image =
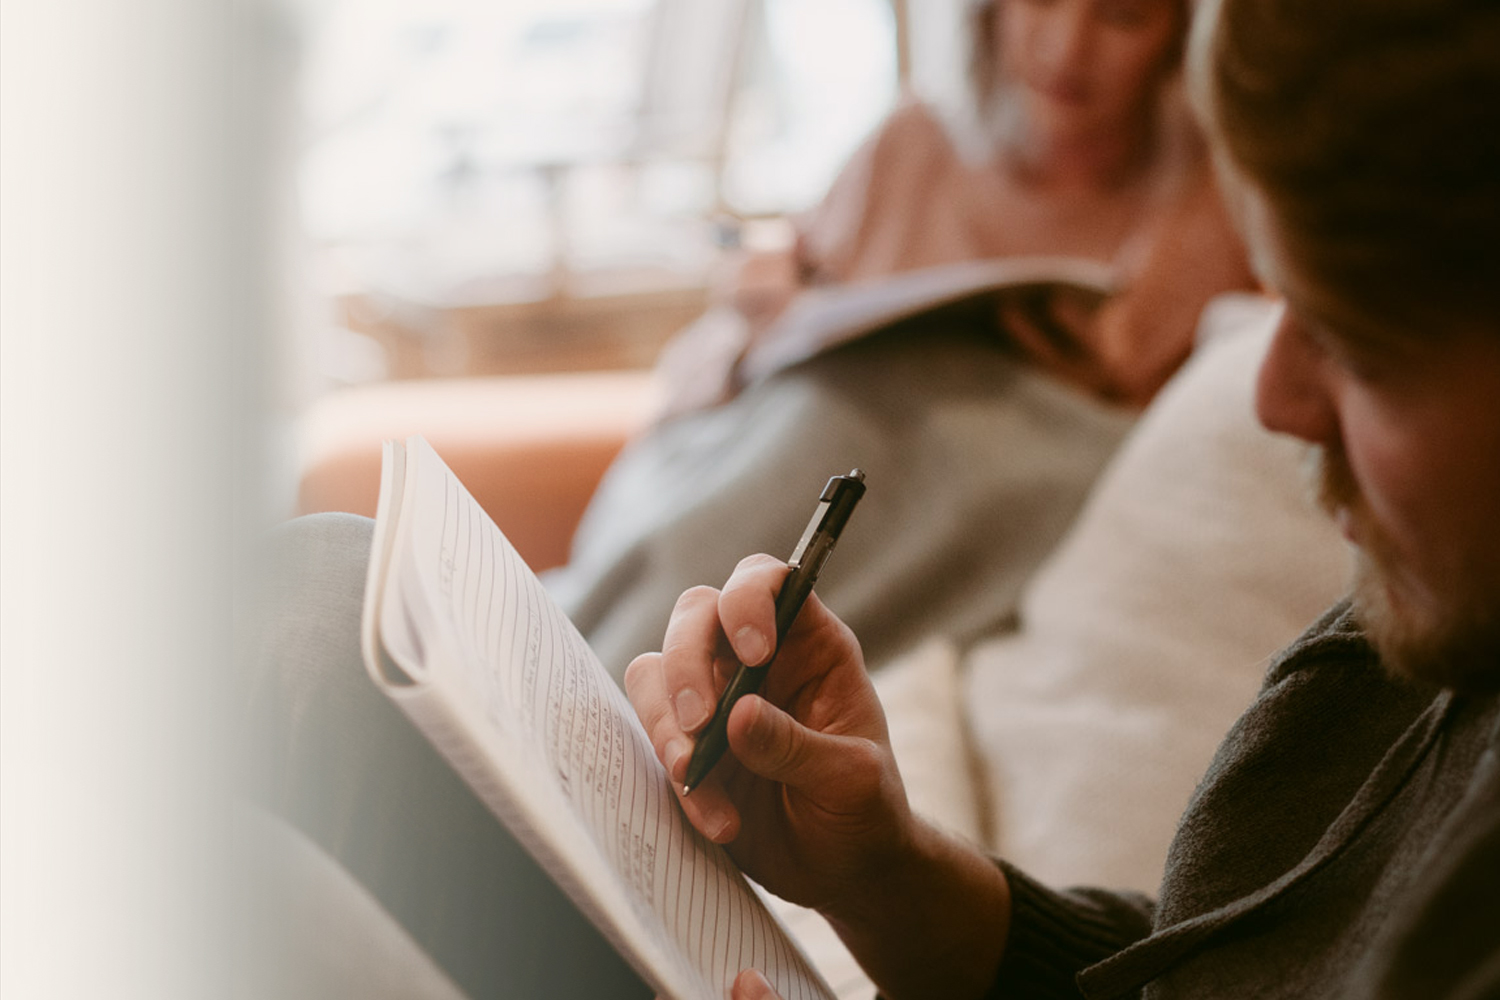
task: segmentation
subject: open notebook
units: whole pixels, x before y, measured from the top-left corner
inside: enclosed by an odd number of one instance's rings
[[[697,834],[683,818],[667,777],[625,697],[510,544],[425,440],[414,436],[403,445],[387,441],[362,631],[364,657],[373,677],[617,950],[662,997],[723,999],[740,968],[758,967],[786,1000],[831,1000],[833,994],[722,850]]]
[[[902,320],[967,302],[997,300],[1003,296],[1041,295],[1065,291],[1094,309],[1115,290],[1116,275],[1110,266],[1090,259],[1055,256],[1036,256],[962,261],[853,282],[811,287],[800,292],[774,324],[748,348],[742,363],[742,377],[749,383]]]

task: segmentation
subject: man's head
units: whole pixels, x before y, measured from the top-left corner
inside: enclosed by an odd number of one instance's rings
[[[1500,689],[1500,6],[1489,0],[1348,0],[1309,5],[1280,0],[1223,0],[1211,4],[1192,44],[1194,88],[1262,274],[1286,297],[1287,309],[1261,374],[1257,407],[1266,426],[1304,438],[1321,449],[1324,502],[1361,551],[1356,606],[1389,664],[1402,672],[1461,687]]]

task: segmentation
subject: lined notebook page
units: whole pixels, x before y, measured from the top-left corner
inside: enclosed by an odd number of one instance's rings
[[[388,648],[423,684],[442,691],[491,763],[455,762],[461,771],[488,765],[493,773],[467,777],[489,801],[495,780],[510,799],[499,813],[508,821],[519,819],[548,851],[540,860],[575,897],[587,887],[590,915],[618,925],[605,930],[659,989],[719,999],[742,967],[760,968],[786,1000],[814,1000],[832,996],[721,849],[699,836],[682,817],[666,775],[625,697],[511,546],[424,440],[414,438],[407,448],[405,486],[393,573],[385,586],[381,628]]]

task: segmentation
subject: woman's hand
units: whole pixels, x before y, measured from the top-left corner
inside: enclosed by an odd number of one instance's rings
[[[721,298],[726,300],[750,322],[752,330],[759,331],[779,316],[804,285],[794,247],[785,250],[763,251],[740,255],[731,262],[716,291]]]
[[[1031,363],[1057,377],[1107,401],[1115,401],[1118,393],[1116,373],[1101,352],[1098,298],[1066,288],[1043,288],[1002,295],[998,305],[998,324],[1015,349]]]
[[[1194,318],[1151,295],[1152,289],[1132,288],[1101,305],[1064,287],[1032,295],[1002,296],[999,307],[999,323],[1012,344],[1030,363],[1106,402],[1143,408],[1191,351]]]

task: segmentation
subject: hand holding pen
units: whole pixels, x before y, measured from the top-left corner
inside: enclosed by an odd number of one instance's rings
[[[724,795],[727,784],[745,784],[743,759],[735,745],[740,717],[766,719],[787,715],[821,725],[825,718],[840,715],[840,728],[884,739],[884,720],[865,673],[858,644],[847,628],[809,591],[863,486],[858,476],[834,477],[818,499],[817,509],[789,563],[764,555],[745,558],[721,590],[698,586],[682,595],[670,621],[661,652],[641,656],[626,673],[626,689],[679,793],[683,794],[695,745],[721,752],[726,735],[732,755],[705,780],[694,774],[696,790],[682,799],[693,821],[711,813],[704,830],[717,840],[733,834],[720,828],[727,820],[739,827],[737,811]],[[716,714],[712,730],[720,735],[705,737]],[[758,687],[761,698],[744,693]],[[733,685],[734,676],[744,673],[740,685]]]
[[[637,657],[625,675],[625,689],[676,789],[686,817],[702,834],[726,846],[739,866],[766,887],[797,902],[848,895],[854,869],[868,869],[868,857],[888,858],[894,842],[908,841],[909,810],[891,751],[883,713],[853,634],[813,593],[794,617],[788,608],[798,600],[789,564],[763,554],[743,560],[721,590],[701,586],[685,593],[675,608],[660,652]],[[702,744],[714,706],[743,662],[758,668],[760,691],[737,697],[722,727],[729,751],[689,795],[682,791],[695,744]],[[818,522],[833,508],[820,498]],[[810,540],[803,554],[815,554],[819,546]]]
[[[721,591],[701,586],[682,595],[671,617],[661,652],[641,655],[627,669],[624,686],[656,753],[676,786],[682,811],[695,830],[724,847],[740,869],[774,895],[818,910],[835,922],[842,939],[887,995],[934,995],[921,987],[936,968],[944,988],[978,968],[985,983],[993,976],[1008,910],[1003,874],[984,854],[913,815],[890,744],[885,718],[853,633],[813,594],[790,620],[781,612],[794,597],[787,586],[795,569],[768,555],[743,559]],[[723,724],[729,752],[689,795],[683,791],[689,759],[708,724],[711,707],[742,664],[764,667],[774,654],[774,667],[760,670],[760,692],[740,695]],[[736,997],[763,997],[749,973],[736,984]],[[954,940],[973,961],[950,962]],[[908,989],[915,969],[923,984]]]
[[[775,606],[776,646],[778,650],[799,613],[856,505],[865,492],[864,473],[855,468],[849,475],[830,479],[819,499],[815,512],[788,562],[790,572],[777,595]],[[699,785],[728,749],[727,726],[729,716],[735,705],[744,695],[760,691],[775,656],[774,650],[768,660],[753,665],[741,663],[719,699],[716,708],[705,729],[699,734],[684,777],[684,794],[688,794]]]

